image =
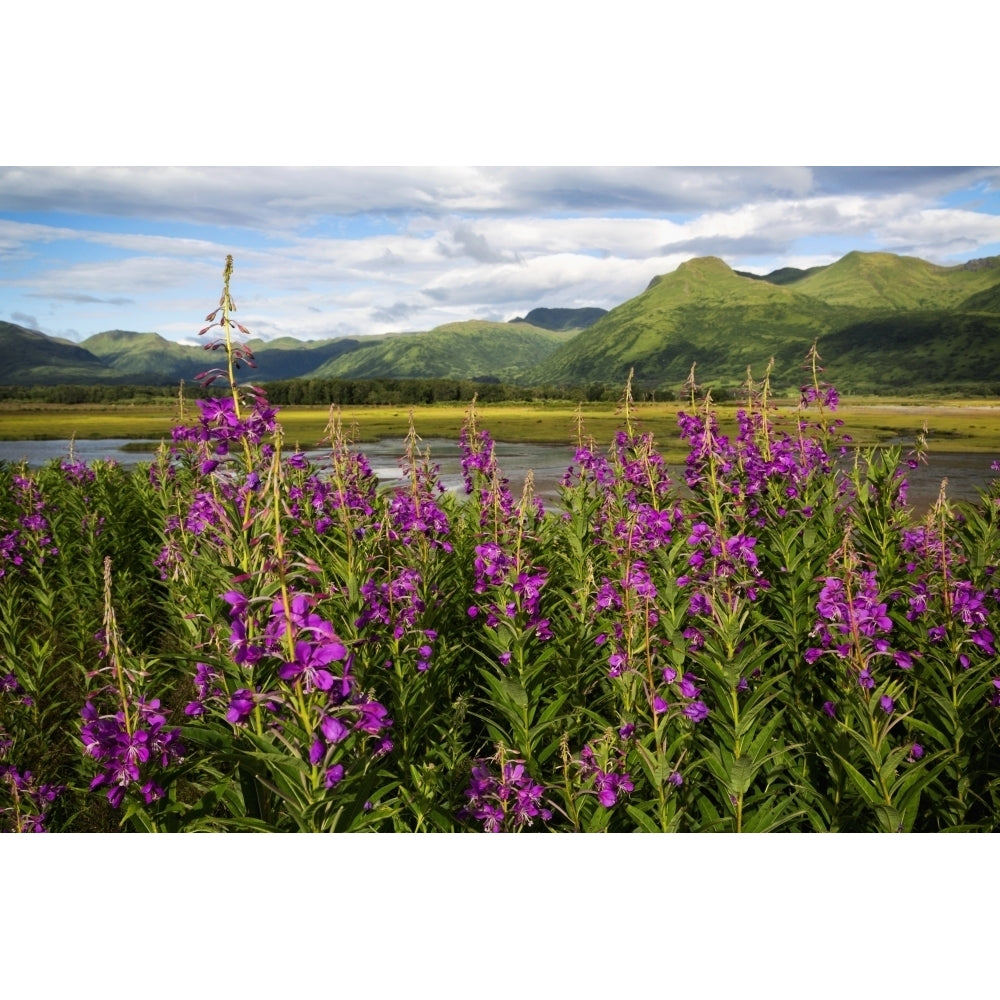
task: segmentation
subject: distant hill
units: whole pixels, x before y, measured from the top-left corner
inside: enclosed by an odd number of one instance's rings
[[[567,335],[523,323],[498,323],[474,320],[447,324],[425,332],[394,335],[367,342],[362,338],[356,349],[322,365],[310,373],[311,378],[424,378],[437,377],[461,379],[493,378],[503,381],[517,382],[523,378],[524,372],[536,366],[567,340]]]
[[[861,253],[856,251],[794,284],[795,290],[833,304],[900,311],[952,309],[958,306],[963,300],[1000,282],[1000,267],[970,269],[963,266],[941,267],[917,258],[883,253]]]
[[[167,340],[158,334],[113,330],[91,336],[81,343],[83,347],[122,377],[147,384],[171,384],[183,379],[190,380],[191,376],[206,367],[206,353],[200,348],[181,345]]]
[[[780,268],[765,275],[758,275],[750,272],[740,271],[733,271],[737,275],[755,280],[767,281],[772,284],[781,285],[792,284],[810,275],[823,270],[830,265],[822,265],[807,269],[802,269],[791,267]]]
[[[182,345],[169,341],[157,334],[115,330],[97,334],[83,341],[81,345],[123,377],[146,384],[174,384],[182,380],[190,381],[194,375],[209,368],[223,366],[221,352],[207,352],[203,346]],[[254,355],[257,367],[248,378],[261,381],[295,378],[305,376],[327,361],[356,349],[360,344],[360,340],[348,338],[322,341],[300,341],[287,337],[273,341],[251,340],[246,343]]]
[[[577,308],[548,308],[540,307],[532,310],[524,317],[519,317],[508,321],[512,323],[524,323],[552,331],[560,332],[587,328],[607,313],[607,310],[595,307]]]
[[[572,386],[621,386],[633,369],[636,390],[674,394],[695,363],[697,381],[727,393],[745,380],[748,366],[759,379],[770,357],[775,359],[774,388],[790,389],[800,384],[802,358],[815,340],[824,359],[825,376],[845,392],[945,392],[1000,395],[1000,257],[982,258],[952,267],[941,267],[913,257],[853,251],[833,264],[809,269],[782,268],[763,276],[734,271],[718,257],[697,258],[651,280],[644,292],[610,310],[534,308],[525,318],[503,323],[472,320],[447,324],[433,330],[302,342],[292,338],[249,342],[259,366],[241,376],[259,382],[293,379],[438,378]],[[78,345],[0,321],[0,385],[175,383],[223,362],[199,347],[175,344],[156,334],[115,330],[97,334]]]
[[[260,381],[288,379],[312,376],[316,369],[329,362],[357,350],[365,344],[368,339],[363,337],[313,341],[300,341],[290,337],[286,337],[272,341],[249,340],[247,345],[254,353],[258,367],[253,373],[253,378]]]
[[[0,321],[0,384],[13,385],[54,385],[62,383],[91,383],[103,381],[118,382],[117,373],[89,351],[67,341],[56,339],[11,323]]]

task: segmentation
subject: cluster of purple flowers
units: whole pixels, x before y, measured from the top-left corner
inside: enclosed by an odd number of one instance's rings
[[[416,536],[427,538],[432,546],[450,552],[451,546],[447,539],[450,529],[448,518],[434,500],[432,496],[423,495],[399,489],[394,494],[389,504],[389,540],[394,541],[401,540],[404,545],[410,545]]]
[[[517,519],[518,513],[525,515],[526,511],[517,511],[514,498],[509,489],[509,480],[502,475],[495,456],[495,445],[488,431],[476,431],[467,421],[461,429],[459,443],[463,479],[466,495],[477,495],[480,505],[480,526],[501,525]],[[533,514],[540,519],[544,514],[544,508],[540,500],[533,498]]]
[[[25,552],[21,545],[20,532],[16,530],[0,535],[0,579],[7,574],[9,566],[17,568],[23,566]]]
[[[409,482],[408,487],[393,490],[388,507],[388,539],[393,542],[398,541],[409,548],[419,540],[427,541],[431,547],[450,554],[452,547],[448,540],[450,525],[447,515],[440,508],[437,499],[447,491],[440,479],[439,466],[430,464],[428,456],[420,459],[416,451],[416,435],[413,430],[407,444],[407,453],[400,460],[400,466]]]
[[[486,760],[477,761],[472,767],[471,780],[465,794],[469,802],[459,813],[459,819],[472,819],[482,822],[484,832],[515,832],[531,826],[536,818],[546,822],[552,818],[552,811],[544,805],[545,787],[534,780],[527,771],[523,760],[515,759],[502,762],[499,776],[494,774]]]
[[[571,489],[577,482],[591,483],[602,493],[617,482],[615,471],[604,453],[595,451],[593,446],[579,446],[575,452],[573,462],[568,468],[561,481],[562,488]]]
[[[277,409],[269,406],[263,393],[258,390],[253,393],[248,413],[244,416],[240,415],[235,398],[228,396],[217,398],[196,400],[200,413],[199,422],[192,427],[178,426],[173,429],[172,437],[175,442],[198,442],[213,446],[211,450],[215,460],[229,456],[231,445],[245,441],[250,444],[258,444],[275,431],[277,424]],[[213,468],[202,468],[203,473],[211,472]],[[206,457],[206,462],[214,461]]]
[[[347,649],[336,635],[331,623],[311,611],[316,599],[304,593],[290,593],[286,601],[281,595],[272,601],[269,616],[261,631],[259,622],[251,610],[251,603],[241,591],[231,590],[221,596],[230,606],[230,644],[234,664],[251,666],[258,663],[266,656],[277,657],[283,661],[278,669],[278,676],[285,681],[300,680],[306,693],[316,690],[328,691],[332,689],[336,678],[327,667],[347,658]]]
[[[696,521],[691,527],[687,543],[693,550],[688,560],[688,564],[697,574],[705,568],[709,555],[713,561],[712,570],[712,577],[730,577],[735,573],[739,564],[744,564],[753,576],[759,577],[758,558],[755,551],[756,537],[740,534],[724,539],[710,526],[702,521]]]
[[[478,604],[473,604],[468,609],[469,617],[476,618],[482,610],[485,614],[485,625],[491,629],[496,629],[502,619],[510,621],[525,631],[544,641],[553,637],[548,617],[543,617],[541,605],[543,591],[548,579],[548,572],[543,566],[519,570],[518,561],[497,544],[490,542],[476,546],[474,565],[475,578],[474,593],[489,598]]]
[[[351,533],[360,538],[370,530],[369,518],[375,513],[377,481],[363,453],[353,453],[344,446],[335,449],[331,457],[333,475],[327,476],[312,471],[301,483],[291,483],[288,487],[288,512],[292,522],[291,532],[296,535],[309,528],[319,535],[326,535],[336,523],[349,520]]]
[[[914,623],[929,621],[926,632],[930,644],[940,644],[950,637],[956,649],[958,666],[964,670],[970,669],[973,655],[996,657],[996,637],[990,625],[994,621],[1000,600],[1000,588],[981,589],[968,580],[958,578],[968,560],[954,538],[926,524],[903,532],[902,548],[910,557],[905,569],[914,576],[908,587],[906,619]],[[997,704],[995,693],[990,693],[991,704]],[[995,570],[988,567],[987,574],[993,578]]]
[[[15,766],[2,760],[9,743],[0,737],[0,790],[6,788],[12,805],[8,806],[0,805],[0,830],[4,830],[6,817],[13,817],[13,823],[9,825],[12,832],[27,833],[44,833],[47,808],[66,790],[66,786],[39,782],[30,770],[21,771]]]
[[[662,669],[662,678],[674,698],[678,699],[682,714],[695,724],[702,722],[708,717],[710,710],[701,697],[701,688],[696,683],[698,679],[694,673],[686,672],[681,676],[674,667],[667,666]],[[668,711],[671,706],[670,702],[659,696],[654,696],[654,709],[658,714]]]
[[[608,809],[613,808],[621,798],[635,790],[630,774],[624,770],[625,760],[624,750],[617,748],[612,750],[602,742],[596,754],[590,744],[585,744],[581,751],[579,763],[580,775],[583,780],[592,782],[592,787],[601,805]]]
[[[90,784],[91,790],[107,787],[107,800],[115,808],[119,808],[130,789],[138,790],[147,805],[164,796],[164,791],[154,777],[156,771],[182,759],[185,751],[180,741],[180,730],[166,728],[166,718],[161,711],[159,699],[147,700],[140,698],[135,706],[135,716],[128,720],[123,709],[111,714],[101,714],[92,701],[87,701],[81,713],[83,720],[80,736],[85,752],[99,763],[101,769]]]
[[[385,733],[393,724],[384,705],[359,690],[351,671],[351,658],[344,643],[336,635],[332,623],[315,612],[316,597],[298,592],[274,599],[264,622],[254,611],[250,601],[241,591],[230,590],[222,597],[230,606],[230,646],[233,663],[246,668],[276,666],[277,681],[311,696],[309,720],[299,720],[310,729],[308,755],[313,766],[327,760],[325,779],[328,788],[338,783],[344,775],[343,765],[329,761],[329,753],[353,731],[377,737],[375,755],[385,754],[393,747]],[[258,706],[270,715],[272,725],[279,726],[286,713],[298,711],[299,701],[279,683],[275,687],[240,688],[233,692],[224,705],[226,720],[236,727],[245,725]],[[209,668],[201,669],[196,680],[200,697],[185,709],[189,715],[204,714],[208,700],[218,698],[217,674]]]
[[[393,579],[386,583],[377,583],[369,578],[358,588],[365,603],[364,610],[354,623],[359,630],[377,635],[384,629],[393,640],[398,641],[409,635],[415,644],[418,671],[423,672],[429,669],[433,651],[433,643],[437,638],[437,631],[420,627],[420,617],[425,610],[426,604],[421,595],[422,576],[414,568],[404,567],[398,571]]]
[[[643,503],[658,506],[660,501],[671,495],[673,485],[668,473],[666,462],[656,449],[653,436],[650,432],[634,434],[619,430],[615,435],[612,447],[612,463],[616,488],[624,488],[624,499],[628,505],[635,507]]]
[[[609,666],[608,677],[614,679],[629,670],[630,648],[629,628],[640,621],[643,631],[652,631],[659,622],[659,612],[656,601],[658,591],[643,560],[635,560],[626,566],[624,576],[618,580],[613,581],[604,576],[595,596],[595,622],[598,626],[610,629],[611,649],[608,659]],[[595,637],[595,644],[601,646],[609,641],[608,631],[602,631]],[[627,613],[623,616],[616,613],[627,608]]]
[[[53,540],[50,525],[46,515],[46,502],[36,482],[30,477],[15,475],[12,481],[14,499],[21,512],[17,527],[0,524],[0,531],[7,529],[0,539],[0,579],[5,573],[7,564],[17,567],[23,566],[26,558],[33,559],[41,567],[48,557],[58,555],[58,549]]]
[[[0,724],[0,831],[25,832],[45,832],[46,809],[66,789],[63,785],[39,783],[33,772],[27,769],[23,770],[8,760],[15,742]],[[3,718],[3,708],[8,696],[12,696],[18,705],[31,707],[34,700],[24,692],[13,671],[0,677],[0,719]]]
[[[807,663],[812,664],[827,652],[846,662],[859,686],[867,693],[877,686],[872,667],[876,656],[890,656],[900,669],[907,671],[913,667],[912,655],[902,650],[893,650],[888,637],[894,628],[888,613],[888,604],[880,597],[876,571],[860,570],[844,577],[826,577],[815,607],[820,617],[812,633],[821,645],[807,649],[804,655]],[[887,714],[893,714],[896,702],[887,694],[882,694],[878,705]],[[828,701],[823,704],[823,711],[832,718],[836,708],[835,702]]]
[[[800,395],[801,405],[805,407],[817,403],[834,412],[839,404],[839,394],[833,385],[824,381],[818,384],[808,384],[800,387]]]
[[[743,521],[763,527],[768,523],[762,498],[770,496],[778,500],[775,512],[780,517],[786,517],[794,511],[808,519],[815,511],[809,500],[809,482],[829,478],[836,470],[823,440],[806,433],[807,422],[799,420],[796,435],[777,430],[760,409],[750,413],[740,408],[736,415],[738,433],[734,442],[720,432],[715,413],[693,415],[682,412],[677,416],[682,438],[690,443],[685,473],[687,485],[697,493],[717,488],[735,503]],[[835,410],[836,396],[832,389],[821,396]],[[805,406],[821,397],[807,392],[803,400]],[[846,482],[839,480],[841,492],[846,489]]]
[[[679,505],[661,509],[647,503],[639,503],[634,505],[628,516],[619,518],[614,525],[612,531],[614,537],[620,544],[620,551],[647,554],[657,549],[668,547],[673,539],[673,533],[683,524],[685,516]]]

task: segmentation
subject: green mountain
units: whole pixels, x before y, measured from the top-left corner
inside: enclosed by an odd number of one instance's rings
[[[623,383],[632,369],[637,389],[676,392],[695,363],[697,381],[730,388],[743,381],[748,365],[759,378],[771,356],[775,359],[774,383],[777,388],[792,388],[801,381],[801,359],[816,340],[829,378],[843,391],[869,392],[926,391],[935,387],[972,393],[1000,391],[1000,257],[944,269],[918,259],[884,254],[851,253],[833,265],[802,272],[791,281],[787,268],[775,273],[777,282],[738,274],[717,258],[698,258],[652,280],[644,293],[618,307],[553,354],[526,377],[531,384]]]
[[[80,345],[124,377],[136,383],[153,384],[176,384],[181,380],[190,381],[199,372],[223,365],[222,352],[207,352],[203,346],[182,345],[167,340],[156,333],[144,333],[117,330],[95,334]],[[319,366],[360,346],[359,339],[348,339],[303,342],[287,336],[273,341],[249,340],[246,345],[253,353],[256,369],[243,368],[244,377],[250,380],[268,381],[306,376]]]
[[[782,285],[792,284],[810,275],[823,270],[830,265],[822,265],[807,269],[802,269],[791,267],[786,267],[775,270],[766,275],[758,275],[750,272],[734,271],[737,275],[755,280],[766,281],[773,284]]]
[[[689,260],[672,273],[656,278],[642,294],[617,307],[556,352],[529,374],[532,383],[623,383],[634,368],[635,385],[641,389],[670,389],[682,384],[695,363],[699,380],[720,379],[740,383],[748,365],[760,370],[773,355],[779,363],[779,374],[789,375],[814,340],[832,330],[863,318],[863,311],[830,305],[799,293],[795,288],[739,276],[717,257]]]
[[[521,323],[500,323],[484,321],[466,321],[447,324],[426,332],[390,335],[370,342],[366,337],[356,349],[322,365],[310,373],[310,378],[376,378],[380,377],[417,378],[492,379],[515,382],[520,381],[526,371],[537,365],[567,340],[567,335]]]
[[[183,379],[190,380],[192,375],[206,366],[206,353],[200,348],[182,345],[169,341],[155,333],[139,333],[128,331],[114,330],[92,335],[80,345],[120,375],[145,384],[173,384]]]
[[[117,373],[88,350],[67,341],[48,337],[43,334],[0,320],[0,385],[54,385],[64,383],[94,383],[103,381],[118,382]]]
[[[548,308],[540,307],[532,310],[524,317],[519,317],[508,321],[512,323],[525,323],[548,330],[560,332],[587,328],[607,313],[604,309],[594,307],[578,308]]]
[[[972,269],[963,266],[941,267],[913,257],[879,253],[852,252],[833,264],[796,282],[795,290],[830,303],[896,311],[955,309],[965,299],[1000,282],[1000,270],[997,266]]]
[[[246,344],[253,352],[257,367],[252,376],[253,380],[266,381],[289,379],[311,376],[316,369],[331,361],[357,351],[369,338],[340,338],[332,340],[310,341],[303,342],[291,337],[285,337],[270,341],[251,340]]]

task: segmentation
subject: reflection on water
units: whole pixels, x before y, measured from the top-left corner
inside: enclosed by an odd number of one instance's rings
[[[123,451],[124,446],[137,447],[142,443],[126,439],[70,440],[40,441],[0,441],[0,461],[19,463],[24,459],[29,467],[41,467],[53,460],[66,458],[72,453],[75,460],[89,463],[102,460],[113,460],[126,467],[151,460],[159,442],[148,443],[149,452]]]
[[[947,495],[950,499],[977,500],[979,489],[985,489],[999,474],[991,471],[992,455],[937,452],[930,454],[927,464],[908,472],[909,492],[908,501],[917,511],[924,512],[938,497],[942,479],[948,478]],[[558,483],[573,460],[574,448],[566,445],[525,444],[498,442],[494,446],[502,473],[509,479],[511,492],[519,497],[528,469],[534,473],[535,493],[550,505],[558,499]],[[88,462],[111,459],[126,467],[151,460],[158,443],[149,443],[149,452],[123,451],[125,445],[135,448],[137,443],[123,439],[98,440],[27,441],[0,442],[0,461],[19,462],[23,459],[32,467],[42,466],[54,459],[68,457],[71,448],[76,460]],[[380,481],[388,485],[402,481],[399,460],[405,451],[403,439],[387,439],[359,446]],[[421,451],[430,450],[432,462],[440,467],[441,482],[451,491],[463,490],[458,442],[441,438],[429,438],[421,442]],[[683,467],[671,468],[675,482],[683,482]],[[308,457],[322,462],[324,451],[308,451]]]

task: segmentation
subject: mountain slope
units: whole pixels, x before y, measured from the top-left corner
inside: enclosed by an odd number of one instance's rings
[[[696,380],[731,387],[741,382],[749,365],[758,377],[771,357],[775,357],[774,385],[788,389],[799,383],[801,361],[812,341],[817,341],[830,379],[846,391],[885,392],[927,390],[939,386],[955,391],[1000,392],[1000,259],[989,258],[949,269],[896,255],[852,253],[831,266],[790,275],[782,268],[780,284],[736,273],[715,257],[688,261],[672,273],[656,277],[642,294],[622,304],[551,356],[528,376],[530,383],[624,382],[632,368],[637,389],[676,391],[696,362]]]
[[[130,376],[132,381],[150,384],[173,384],[183,380],[190,381],[196,374],[207,369],[225,366],[222,351],[209,352],[202,346],[181,345],[167,340],[155,333],[143,333],[115,330],[94,335],[83,342],[82,346],[123,376]],[[253,352],[257,368],[243,370],[253,372],[245,378],[260,382],[305,376],[325,362],[356,349],[362,343],[357,339],[348,338],[326,341],[300,341],[287,337],[273,341],[249,340],[246,345]]]
[[[697,376],[741,381],[749,364],[759,371],[773,355],[787,376],[815,338],[864,317],[858,310],[829,305],[790,288],[739,276],[718,258],[700,258],[682,264],[677,270],[656,280],[640,295],[616,308],[560,349],[530,373],[529,381],[537,383],[623,382],[633,368],[636,387],[653,389],[676,386],[685,380],[693,363],[698,365]]]
[[[796,291],[822,300],[828,303],[873,309],[910,310],[947,309],[955,307],[970,296],[1000,282],[1000,268],[992,267],[970,269],[963,266],[941,267],[917,258],[883,253],[863,253],[854,251],[816,273],[807,276],[795,284]]]
[[[577,308],[550,308],[540,307],[532,310],[524,317],[520,317],[510,320],[511,323],[526,323],[540,328],[558,332],[583,329],[590,326],[607,313],[607,310],[595,307]]]
[[[46,336],[18,325],[0,321],[0,385],[52,385],[70,382],[116,381],[117,373],[85,348]]]
[[[517,381],[526,370],[536,365],[566,341],[566,335],[524,324],[467,321],[447,324],[426,332],[390,336],[368,343],[363,341],[354,351],[323,364],[310,373],[311,378],[374,378],[378,377],[419,378],[439,377],[460,379],[495,378],[504,381]]]
[[[183,378],[188,379],[207,365],[206,354],[201,348],[181,345],[167,340],[158,334],[113,330],[94,335],[83,341],[81,345],[122,376],[129,376],[135,381],[150,384],[172,384]]]

